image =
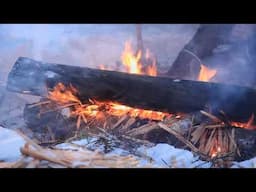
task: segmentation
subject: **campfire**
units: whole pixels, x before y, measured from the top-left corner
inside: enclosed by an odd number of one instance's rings
[[[254,116],[256,105],[254,101],[256,91],[250,88],[213,82],[218,75],[218,70],[201,63],[197,78],[190,80],[184,80],[177,78],[167,77],[159,73],[157,59],[149,49],[143,49],[133,50],[131,42],[127,41],[121,54],[120,59],[121,66],[115,67],[101,64],[95,69],[83,67],[46,63],[22,57],[18,59],[8,77],[8,89],[17,92],[41,96],[41,101],[26,105],[24,112],[24,118],[29,128],[38,133],[39,137],[35,136],[40,145],[49,145],[81,137],[82,134],[89,135],[100,135],[105,141],[111,139],[131,152],[135,145],[150,145],[162,142],[168,143],[178,148],[190,150],[202,160],[212,163],[214,167],[229,167],[232,161],[248,158],[247,151],[253,148],[256,135],[254,131],[256,128]],[[22,149],[26,155],[32,154],[47,159],[45,154],[47,150],[39,149],[44,155],[30,149],[28,145]],[[59,163],[69,167],[72,162],[64,162],[62,158]],[[95,152],[95,156],[105,158]],[[237,91],[242,94],[237,95]]]

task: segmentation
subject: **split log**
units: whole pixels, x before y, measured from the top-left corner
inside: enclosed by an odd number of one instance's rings
[[[254,89],[238,86],[215,83],[203,82],[184,80],[180,80],[163,77],[154,77],[142,75],[129,74],[120,72],[86,68],[86,67],[71,66],[39,62],[28,58],[20,57],[14,65],[8,77],[7,89],[16,92],[42,96],[47,96],[48,90],[53,88],[57,83],[61,82],[67,85],[71,85],[79,90],[78,98],[82,101],[88,101],[88,99],[94,99],[102,101],[115,101],[132,107],[167,112],[183,112],[188,113],[204,109],[206,105],[211,107],[213,111],[223,110],[230,119],[238,121],[248,120],[251,114],[256,112],[256,90]]]

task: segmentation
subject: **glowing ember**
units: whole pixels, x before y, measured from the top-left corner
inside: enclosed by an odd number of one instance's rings
[[[213,158],[217,156],[217,155],[221,153],[221,147],[219,146],[215,147],[217,146],[213,147],[210,153],[211,154],[211,158]]]
[[[239,127],[249,129],[256,129],[256,125],[253,125],[254,118],[254,114],[252,114],[249,120],[247,120],[249,121],[245,123],[237,122],[231,122],[230,124],[235,127]]]
[[[53,91],[49,91],[49,95],[48,98],[53,101],[57,102],[61,104],[73,103],[73,102],[78,104],[74,106],[74,110],[71,113],[71,115],[76,116],[80,116],[84,118],[89,117],[96,117],[100,114],[98,113],[104,112],[110,115],[117,116],[122,116],[126,114],[127,114],[132,117],[138,117],[142,119],[163,120],[165,116],[170,116],[170,114],[166,113],[148,110],[146,110],[134,108],[113,102],[103,102],[90,100],[90,104],[82,104],[79,99],[74,95],[77,94],[77,91],[73,86],[67,87],[61,83],[59,83],[54,87]]]
[[[122,116],[126,114],[127,114],[132,117],[138,117],[142,119],[146,119],[159,120],[163,120],[165,116],[170,116],[170,114],[166,113],[148,110],[146,110],[138,109],[127,106],[112,102],[104,102],[94,101],[94,104],[88,105],[83,105],[76,107],[75,111],[72,112],[73,116],[74,115],[84,114],[85,116],[94,117],[98,115],[99,113],[103,111],[110,115],[117,116]]]
[[[207,68],[207,67],[201,64],[201,68],[199,73],[198,80],[201,81],[208,82],[216,75],[217,71],[217,70]]]

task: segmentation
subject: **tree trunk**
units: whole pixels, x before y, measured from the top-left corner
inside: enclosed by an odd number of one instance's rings
[[[201,59],[211,55],[213,51],[217,46],[227,42],[229,39],[230,34],[234,25],[235,24],[202,24],[194,36],[190,41],[181,51],[171,67],[167,73],[167,75],[175,78],[190,79],[196,79],[197,73],[200,69]]]

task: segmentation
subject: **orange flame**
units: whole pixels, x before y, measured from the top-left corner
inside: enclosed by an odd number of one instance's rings
[[[125,68],[125,72],[133,74],[145,74],[151,76],[157,76],[157,70],[156,61],[155,57],[153,57],[148,48],[146,51],[145,55],[142,55],[142,50],[139,50],[137,54],[135,54],[132,48],[131,43],[130,41],[127,41],[126,40],[124,49],[121,55],[121,59],[122,63]],[[102,70],[111,70],[111,68],[104,66],[106,65],[100,64],[98,68]],[[144,57],[145,57],[145,63],[148,66],[144,67],[143,68],[143,64],[141,62]]]
[[[113,102],[102,102],[94,100],[95,101],[89,100],[91,104],[82,104],[80,100],[76,97],[77,91],[73,86],[65,87],[65,85],[61,83],[59,83],[54,87],[53,91],[49,91],[48,99],[61,104],[66,104],[71,103],[73,102],[78,104],[74,106],[74,110],[71,113],[71,115],[76,116],[84,115],[86,117],[96,117],[103,111],[110,115],[117,116],[122,116],[126,114],[132,117],[138,117],[143,119],[162,120],[166,117],[171,115],[170,114],[162,112],[153,111],[134,108],[128,106]]]
[[[244,123],[238,122],[231,122],[230,124],[235,127],[239,127],[249,129],[256,129],[256,125],[253,125],[254,118],[254,114],[252,114],[248,121],[249,122]]]
[[[79,106],[71,113],[74,115],[78,115],[82,114],[86,116],[92,117],[96,117],[100,112],[105,111],[107,114],[115,116],[122,116],[126,114],[130,116],[131,117],[138,117],[142,119],[162,120],[166,117],[171,115],[167,113],[166,113],[148,110],[146,110],[134,108],[124,105],[113,102],[106,102],[94,101],[94,104],[89,105],[85,106]]]
[[[152,63],[149,63],[144,72],[143,68],[142,70],[143,66],[141,62],[143,56],[142,54],[142,50],[139,50],[137,54],[134,54],[134,52],[131,45],[131,42],[127,41],[126,43],[125,41],[125,47],[121,57],[122,62],[126,69],[126,72],[134,74],[146,74],[152,76],[157,76],[157,71],[156,62],[155,58],[151,56],[151,54],[148,49],[146,51],[145,58],[147,61],[151,61],[152,59]]]
[[[79,103],[81,103],[80,100],[74,95],[78,93],[76,89],[71,85],[69,86],[71,87],[65,87],[65,85],[61,83],[58,83],[53,89],[53,91],[49,91],[48,95],[48,99],[55,101],[55,102],[64,104],[72,102]]]
[[[141,57],[141,50],[135,55],[132,49],[131,44],[128,40],[125,44],[125,47],[123,52],[121,56],[122,62],[124,66],[125,66],[128,73],[139,74],[143,74],[141,68],[142,70],[142,64],[140,63]]]
[[[208,82],[216,75],[217,71],[217,70],[212,69],[208,68],[205,66],[201,64],[201,68],[199,73],[198,80],[201,81]]]

